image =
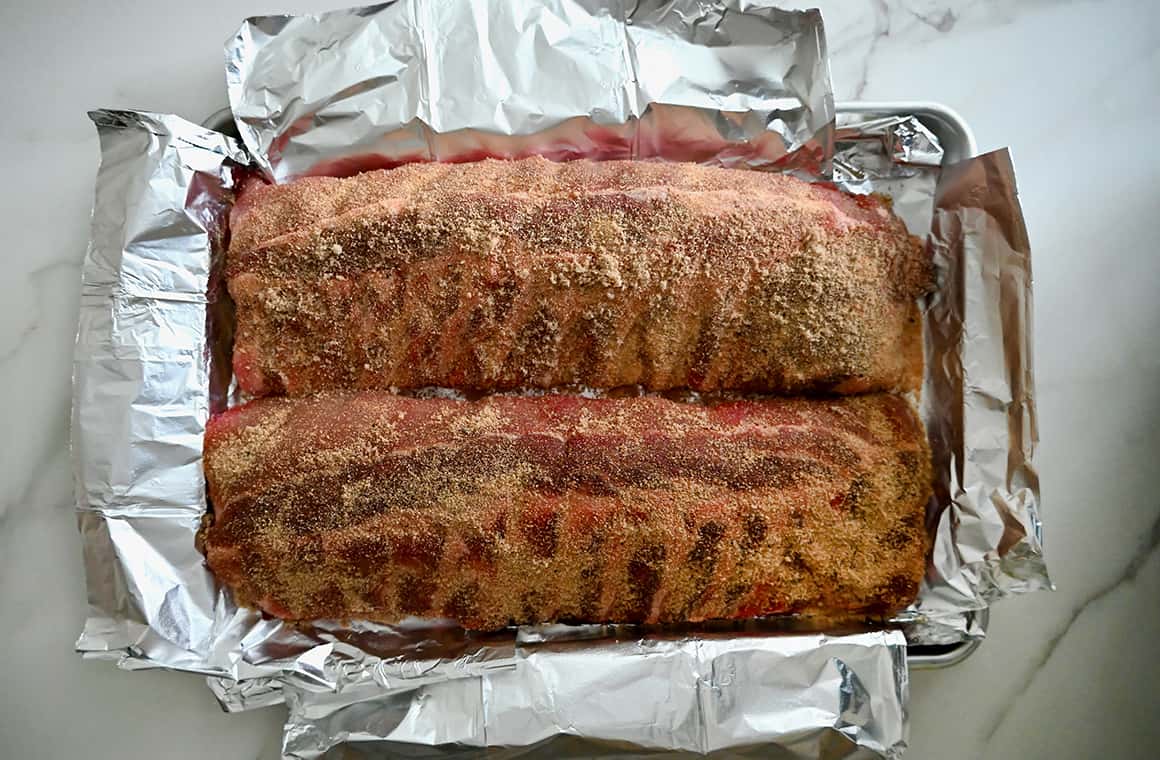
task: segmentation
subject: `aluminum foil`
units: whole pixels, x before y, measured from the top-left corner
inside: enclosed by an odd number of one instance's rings
[[[937,187],[929,245],[940,280],[925,309],[924,332],[927,364],[922,407],[932,445],[936,475],[934,505],[928,516],[935,549],[915,608],[922,617],[924,639],[936,641],[963,630],[962,611],[980,609],[1004,595],[1052,588],[1043,555],[1038,476],[1032,460],[1038,439],[1032,359],[1032,286],[1030,243],[1018,200],[1014,168],[1005,148],[942,168]]]
[[[785,11],[761,0],[570,0],[440,3],[403,1],[312,16],[270,16],[249,19],[226,46],[227,86],[239,133],[261,168],[276,182],[308,173],[342,175],[419,160],[459,160],[539,154],[551,157],[662,158],[824,173],[832,150],[833,104],[822,25],[818,11]]]
[[[930,231],[933,215],[935,189],[945,152],[938,139],[919,119],[912,115],[893,115],[869,118],[862,114],[841,114],[837,120],[836,147],[832,163],[832,181],[842,189],[855,194],[879,193],[891,197],[893,209],[906,224],[911,233],[925,239]]]
[[[899,757],[906,745],[905,716],[908,685],[903,634],[897,631],[882,631],[837,637],[805,636],[654,638],[620,641],[594,648],[584,641],[521,647],[514,667],[471,678],[361,695],[287,689],[290,713],[282,750],[288,758],[317,758],[341,742],[361,745],[360,757],[400,757],[406,744],[439,747],[438,756],[469,754],[473,748],[490,747],[487,757],[524,755],[530,747],[552,756],[592,757],[618,750],[680,750],[706,753],[735,748],[756,748],[762,757],[799,758]]]
[[[768,740],[779,742],[789,757],[889,754],[901,745],[905,679],[898,632],[833,637],[773,635],[748,627],[675,636],[617,626],[531,628],[478,636],[437,621],[408,621],[396,626],[330,621],[295,627],[236,606],[208,573],[193,541],[206,506],[199,454],[206,416],[228,398],[228,317],[215,276],[227,209],[242,166],[251,161],[276,181],[318,171],[342,173],[414,158],[451,159],[544,152],[556,157],[665,157],[787,171],[836,182],[852,192],[887,192],[913,233],[930,236],[941,284],[927,306],[928,376],[921,407],[939,457],[939,490],[929,512],[935,551],[919,602],[903,619],[912,642],[942,643],[977,634],[970,614],[1003,594],[1048,586],[1039,540],[1031,354],[1029,258],[1009,160],[996,153],[941,170],[938,141],[919,121],[903,116],[842,122],[836,153],[823,37],[817,14],[792,14],[752,3],[691,0],[606,9],[593,3],[505,4],[401,2],[311,17],[251,19],[229,45],[227,65],[237,124],[249,151],[222,135],[168,115],[97,111],[102,150],[76,353],[73,429],[79,522],[85,547],[91,613],[76,648],[131,668],[166,667],[204,673],[225,709],[238,710],[289,700],[293,709],[286,751],[312,757],[340,737],[472,747],[500,738],[515,746],[553,734],[645,747],[678,746],[694,751]],[[570,707],[618,685],[618,672],[640,673],[631,683],[660,684],[678,661],[683,675],[670,686],[699,696],[673,722],[625,725],[613,719],[643,708],[637,696],[579,714]],[[762,683],[719,677],[718,662],[746,663],[744,678],[770,678]],[[865,700],[846,677],[822,677],[835,661],[867,688]],[[509,705],[519,695],[538,694],[537,702]]]
[[[82,652],[132,658],[138,663],[195,670],[208,669],[206,657],[220,635],[217,614],[222,597],[193,542],[206,506],[201,466],[202,437],[209,412],[209,342],[207,322],[213,248],[228,210],[233,168],[248,160],[236,141],[174,116],[122,111],[95,111],[90,114],[99,132],[102,154],[89,246],[84,262],[79,327],[74,361],[73,446],[79,528],[83,537],[90,611],[77,647]]]
[[[1052,588],[1043,555],[1038,478],[1032,460],[1037,439],[1032,358],[1032,284],[1029,241],[1018,199],[1014,169],[1008,151],[1000,150],[943,167],[940,140],[914,116],[849,114],[839,118],[833,167],[833,182],[851,193],[885,193],[912,233],[928,240],[938,284],[923,307],[926,372],[919,405],[935,454],[935,496],[927,511],[933,552],[918,600],[898,621],[906,623],[908,639],[915,644],[946,645],[985,634],[975,613],[1005,595]]]

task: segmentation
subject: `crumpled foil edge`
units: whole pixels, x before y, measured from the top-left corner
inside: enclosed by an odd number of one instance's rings
[[[624,743],[646,750],[689,750],[702,753],[757,744],[786,758],[840,758],[860,749],[887,758],[898,758],[906,746],[906,710],[908,687],[904,637],[900,631],[878,631],[838,637],[819,635],[624,640],[595,649],[580,643],[559,643],[518,649],[515,666],[473,678],[427,684],[410,690],[326,693],[287,688],[289,713],[283,745],[284,757],[305,760],[319,757],[340,743],[356,742],[386,758],[401,744],[426,744],[448,753],[472,747],[489,747],[489,756],[524,755],[530,745],[550,754],[557,737],[584,739],[576,756],[593,756]]]
[[[76,649],[93,655],[206,672],[205,651],[217,632],[211,626],[220,594],[193,542],[206,506],[201,466],[202,434],[208,414],[207,310],[212,251],[230,202],[231,168],[249,160],[235,140],[171,115],[102,109],[90,113],[100,138],[102,152],[89,246],[84,260],[79,324],[74,358],[72,428],[78,525],[83,542],[90,612]]]
[[[711,2],[640,0],[549,0],[539,3],[446,4],[404,1],[312,15],[252,17],[226,45],[227,92],[240,136],[265,174],[277,183],[307,174],[343,175],[405,162],[544,155],[557,160],[585,156],[607,159],[659,158],[826,174],[832,149],[834,109],[824,34],[819,11],[784,11],[767,0],[718,0]]]
[[[924,326],[928,364],[924,394],[924,411],[947,398],[961,399],[958,416],[924,412],[935,457],[935,500],[945,507],[933,513],[934,552],[916,609],[936,628],[942,620],[951,627],[963,611],[982,609],[1003,596],[1052,588],[1043,553],[1038,476],[1032,460],[1038,439],[1033,372],[1032,283],[1030,243],[1018,199],[1015,172],[1008,149],[1000,149],[941,168],[929,244],[941,282],[926,304]]]

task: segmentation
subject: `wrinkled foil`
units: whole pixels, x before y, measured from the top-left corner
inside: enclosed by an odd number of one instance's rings
[[[947,632],[961,629],[962,611],[981,609],[1005,595],[1052,588],[1043,556],[1038,477],[1032,459],[1038,440],[1032,359],[1032,284],[1030,243],[1018,200],[1014,168],[1005,148],[942,168],[936,190],[929,246],[940,282],[925,305],[924,334],[927,366],[921,409],[931,441],[936,475],[934,507],[927,516],[933,537],[933,554],[916,606],[932,640],[940,627]]]
[[[912,644],[945,645],[985,635],[978,612],[1005,595],[1052,588],[1043,555],[1038,478],[1032,459],[1038,440],[1032,362],[1032,285],[1029,241],[1018,198],[1014,168],[1006,149],[943,166],[944,152],[937,136],[912,115],[851,113],[839,115],[832,181],[847,192],[886,194],[912,233],[928,240],[938,284],[924,304],[925,377],[919,406],[934,451],[935,495],[927,511],[933,552],[917,602],[900,619]]]
[[[779,10],[770,2],[743,0],[548,0],[544,2],[400,2],[307,16],[270,16],[249,19],[226,47],[227,87],[239,134],[261,168],[276,182],[307,174],[343,175],[420,160],[465,160],[538,154],[561,160],[581,156],[606,159],[659,158],[824,173],[832,148],[834,107],[820,13]]]
[[[944,150],[938,138],[915,116],[906,114],[867,118],[864,114],[839,114],[837,121],[836,148],[832,163],[832,181],[841,188],[855,194],[880,193],[891,198],[893,210],[903,220],[911,234],[925,239],[929,233],[933,216],[935,188],[944,156]]]
[[[467,749],[500,737],[515,746],[559,734],[572,741],[655,747],[667,740],[692,751],[773,741],[792,757],[890,754],[902,746],[905,673],[899,632],[833,636],[772,635],[753,622],[725,631],[702,629],[679,636],[623,626],[546,626],[479,635],[439,621],[409,620],[395,626],[326,620],[296,627],[235,606],[206,570],[194,540],[206,507],[200,455],[206,417],[229,398],[228,308],[216,278],[228,207],[242,167],[251,162],[276,181],[317,171],[344,173],[410,159],[456,159],[546,151],[551,157],[662,157],[790,171],[859,192],[886,192],[912,232],[929,238],[940,287],[925,306],[928,370],[921,406],[938,456],[936,495],[928,514],[935,551],[918,603],[898,619],[911,643],[950,643],[981,634],[978,612],[1001,595],[1050,586],[1043,564],[1033,452],[1036,439],[1030,344],[1031,285],[1028,249],[1009,159],[1003,152],[945,167],[937,136],[906,113],[842,116],[835,135],[821,29],[816,14],[791,14],[759,5],[689,1],[605,11],[584,3],[506,4],[492,17],[473,4],[398,3],[313,17],[252,19],[229,45],[227,66],[235,117],[248,152],[228,137],[168,115],[96,111],[102,149],[76,352],[73,428],[78,510],[88,577],[90,614],[76,648],[129,669],[163,667],[203,673],[226,710],[241,710],[286,701],[293,707],[285,744],[291,756],[315,756],[339,739],[436,744]],[[732,713],[710,710],[702,697],[673,724],[626,725],[617,715],[639,716],[643,698],[626,693],[608,711],[583,699],[627,683],[660,683],[676,660],[696,678],[669,685],[729,702]],[[833,703],[860,693],[842,678],[790,676],[805,661],[843,664],[867,688],[869,711]],[[730,661],[753,663],[745,678],[770,677],[771,701],[714,670],[727,645]],[[506,704],[520,693],[541,695],[523,707]],[[583,680],[587,672],[607,674],[606,681]],[[608,110],[621,97],[631,108]]]
[[[217,617],[222,597],[193,542],[207,504],[201,468],[202,438],[209,411],[209,342],[207,323],[213,250],[230,203],[233,168],[249,161],[236,141],[174,116],[123,111],[94,111],[90,115],[99,132],[102,155],[92,219],[91,239],[84,261],[78,334],[75,352],[72,431],[78,523],[83,539],[90,611],[77,647],[80,651],[134,660],[140,664],[208,671],[207,657],[220,634]]]
[[[899,757],[906,745],[905,719],[908,685],[904,637],[899,631],[879,631],[838,637],[804,636],[653,638],[617,641],[598,648],[579,642],[520,647],[514,668],[492,671],[481,676],[364,694],[310,692],[291,686],[286,695],[290,712],[283,748],[286,758],[317,758],[339,743],[358,743],[361,757],[399,757],[405,745],[435,745],[445,757],[489,746],[488,757],[524,755],[531,746],[550,756],[592,757],[616,749],[681,750],[705,753],[734,748],[759,747],[761,757],[798,758]]]

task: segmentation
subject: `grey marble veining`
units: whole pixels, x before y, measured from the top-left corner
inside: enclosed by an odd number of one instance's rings
[[[1160,368],[1160,266],[1155,230],[1160,204],[1160,152],[1151,136],[1160,117],[1160,4],[1149,0],[973,0],[822,0],[824,12],[838,98],[925,99],[944,101],[971,122],[983,150],[1009,144],[1014,152],[1034,254],[1042,483],[1048,560],[1059,591],[1005,602],[994,609],[991,636],[974,657],[953,670],[912,674],[912,758],[1152,758],[1160,744],[1155,645],[1160,636]],[[219,47],[244,14],[337,8],[334,2],[82,3],[73,0],[0,4],[0,146],[6,182],[0,193],[4,275],[0,280],[0,414],[6,434],[0,448],[0,645],[6,656],[0,700],[0,756],[53,758],[275,758],[278,753],[280,709],[226,717],[197,678],[167,673],[123,673],[69,654],[85,610],[78,543],[74,528],[67,432],[71,353],[98,146],[84,110],[97,106],[150,108],[200,119],[225,101]]]

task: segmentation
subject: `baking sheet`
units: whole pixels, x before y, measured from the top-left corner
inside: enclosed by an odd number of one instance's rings
[[[833,115],[823,36],[816,14],[790,14],[755,3],[640,3],[633,12],[572,1],[509,9],[495,18],[477,13],[479,4],[462,4],[460,30],[474,30],[474,37],[441,37],[449,9],[403,2],[306,18],[270,17],[246,22],[228,52],[231,97],[248,152],[227,138],[173,117],[129,112],[97,112],[103,150],[75,364],[74,445],[77,463],[78,517],[85,545],[91,611],[77,649],[131,667],[170,667],[205,673],[226,709],[247,709],[293,697],[301,731],[322,736],[356,705],[402,694],[431,706],[437,692],[450,694],[526,668],[529,631],[482,636],[421,620],[393,626],[323,621],[298,628],[235,606],[207,572],[192,542],[205,506],[199,446],[209,408],[225,400],[226,369],[218,336],[221,293],[213,278],[225,213],[242,165],[252,161],[275,180],[321,170],[341,173],[400,160],[510,155],[542,149],[561,159],[595,151],[599,156],[674,157],[820,176],[833,156]],[[1030,344],[1030,270],[1010,163],[1004,153],[969,162],[941,174],[931,138],[910,118],[845,128],[833,178],[855,192],[891,188],[896,206],[914,232],[928,230],[943,280],[928,308],[928,356],[941,357],[942,377],[929,373],[922,412],[943,450],[939,497],[929,512],[937,550],[919,602],[904,620],[912,641],[942,643],[978,634],[969,621],[995,597],[1048,585],[1039,541],[1038,492],[1031,461],[1035,439]],[[834,726],[806,728],[758,701],[748,719],[766,725],[765,740],[795,733],[847,735]],[[544,87],[535,57],[563,51],[579,59],[553,58],[556,73],[574,84],[557,104],[505,96],[526,87],[547,99],[561,87]],[[432,75],[442,46],[452,45],[472,65],[455,77]],[[756,654],[781,652],[799,637],[734,635]],[[640,639],[677,652],[701,635]],[[582,644],[612,655],[624,630]],[[442,133],[422,119],[457,112]],[[392,93],[409,82],[421,90],[398,99]],[[391,70],[362,68],[367,60],[391,62]],[[806,636],[820,652],[837,641]],[[871,679],[901,677],[877,666]],[[680,67],[685,59],[703,65],[695,74]],[[641,73],[640,61],[668,62]]]

